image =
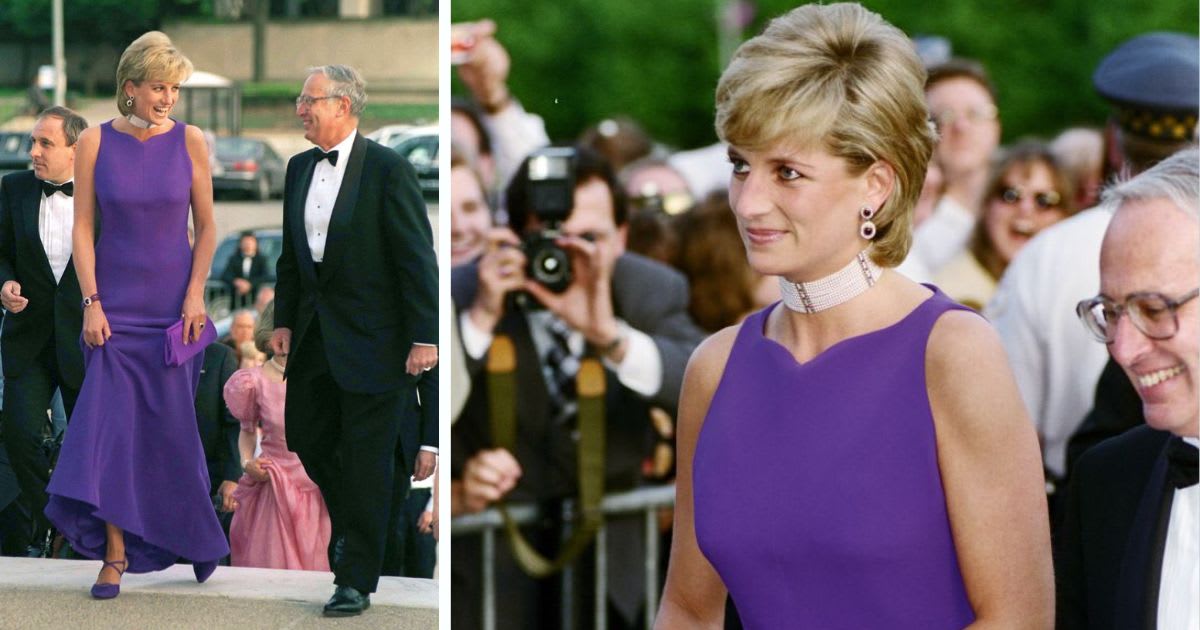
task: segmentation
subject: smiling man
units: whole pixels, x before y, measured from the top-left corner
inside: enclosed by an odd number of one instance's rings
[[[369,594],[376,590],[384,554],[394,484],[407,485],[410,471],[418,481],[431,475],[436,464],[437,418],[422,423],[416,399],[416,377],[437,365],[437,265],[425,206],[413,167],[397,153],[363,137],[356,128],[366,102],[365,82],[356,69],[339,64],[312,68],[295,106],[307,139],[318,147],[293,157],[288,164],[285,189],[282,250],[277,266],[275,329],[271,342],[273,353],[290,357],[287,370],[286,433],[289,448],[299,456],[310,478],[320,487],[330,513],[332,532],[330,554],[337,590],[324,609],[326,616],[356,616],[369,606]],[[403,453],[404,470],[394,468],[397,445]]]
[[[3,436],[15,473],[35,521],[29,556],[43,556],[48,552],[49,524],[43,516],[50,465],[41,447],[47,409],[56,389],[61,389],[68,418],[74,407],[84,371],[79,339],[83,322],[79,285],[72,263],[72,230],[74,222],[73,177],[76,141],[88,122],[64,107],[50,107],[39,116],[32,132],[32,170],[13,173],[0,180],[0,302],[6,310],[0,347],[5,379]]]
[[[1101,294],[1080,303],[1077,312],[1094,338],[1107,344],[1109,352],[1137,389],[1146,423],[1087,451],[1080,459],[1068,490],[1066,514],[1057,550],[1058,628],[1194,628],[1200,625],[1200,603],[1194,595],[1200,582],[1200,488],[1197,484],[1197,448],[1200,432],[1200,289],[1200,152],[1190,147],[1104,194],[1102,205],[1116,209],[1101,246]]]

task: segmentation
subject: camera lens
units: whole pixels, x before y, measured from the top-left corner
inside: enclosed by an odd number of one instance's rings
[[[532,254],[530,261],[530,274],[534,280],[555,292],[563,292],[570,283],[570,263],[567,252],[549,242],[543,242],[542,246],[537,248]]]

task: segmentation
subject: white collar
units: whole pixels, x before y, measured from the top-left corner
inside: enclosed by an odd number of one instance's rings
[[[344,139],[332,147],[329,151],[339,151],[339,163],[343,160],[347,160],[350,151],[358,134],[357,129],[353,129]],[[318,146],[318,150],[325,151]]]

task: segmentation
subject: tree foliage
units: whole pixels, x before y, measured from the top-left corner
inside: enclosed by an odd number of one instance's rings
[[[713,91],[720,73],[717,16],[726,1],[660,0],[656,2],[572,0],[454,0],[452,18],[461,21],[490,17],[498,23],[498,39],[507,47],[514,61],[509,84],[526,108],[544,117],[552,137],[565,140],[605,117],[624,113],[641,122],[656,139],[684,148],[715,142],[712,126]],[[933,0],[921,4],[905,0],[866,0],[862,3],[911,35],[941,35],[950,41],[956,55],[977,58],[987,66],[999,91],[999,103],[1006,141],[1026,135],[1049,136],[1070,125],[1102,125],[1108,109],[1092,88],[1091,74],[1100,59],[1123,40],[1154,29],[1197,33],[1197,0],[1150,2],[1143,0],[1010,0],[1001,4],[987,0]],[[794,0],[758,0],[752,24],[745,31],[748,36],[760,30],[767,20],[797,5]]]
[[[212,0],[63,0],[64,26],[64,37],[67,43],[110,43],[122,48],[144,32],[158,28],[164,18],[211,14]],[[47,0],[3,0],[0,4],[0,33],[25,43],[49,43],[52,23],[51,2]]]

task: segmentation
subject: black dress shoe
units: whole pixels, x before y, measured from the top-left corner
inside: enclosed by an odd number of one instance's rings
[[[339,585],[332,596],[323,609],[324,616],[331,617],[338,617],[357,616],[370,607],[369,594],[363,593],[352,587],[344,585]]]

